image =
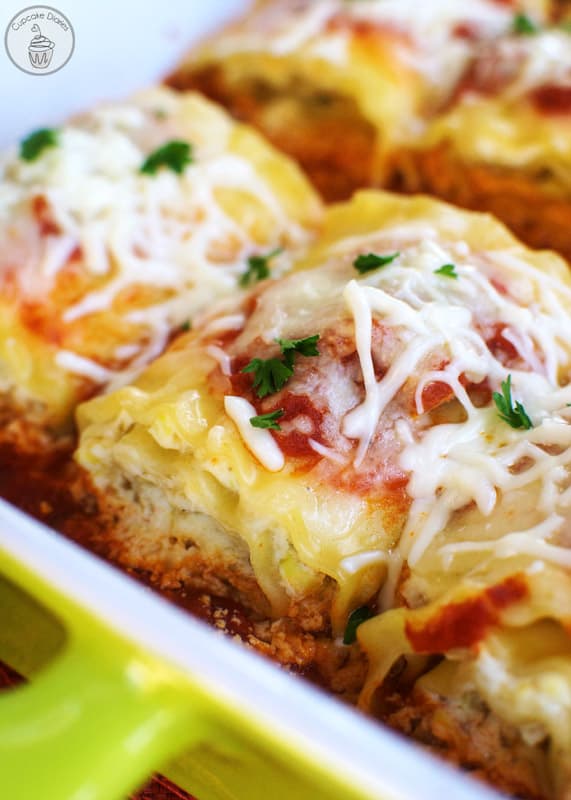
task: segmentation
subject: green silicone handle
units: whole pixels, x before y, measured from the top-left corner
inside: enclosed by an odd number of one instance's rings
[[[403,795],[358,779],[350,763],[339,769],[314,746],[257,712],[250,677],[247,703],[243,704],[223,681],[209,679],[207,663],[196,673],[176,666],[111,627],[94,614],[73,601],[62,591],[0,548],[0,572],[9,582],[0,580],[0,656],[31,678],[30,683],[9,692],[0,692],[0,799],[20,800],[122,800],[157,768],[202,800],[266,800],[269,791],[275,800],[402,800]],[[275,703],[274,691],[266,680],[265,693]],[[235,668],[245,671],[242,652]],[[334,728],[342,724],[325,715]]]
[[[138,651],[136,647],[118,637],[66,601],[60,606],[57,595],[44,586],[41,590],[42,601],[58,612],[67,636],[54,659],[35,675],[32,682],[0,695],[0,784],[2,796],[14,800],[107,800],[122,799],[151,773],[196,740],[205,739],[206,733],[202,716],[194,712],[190,687],[186,684],[181,698],[180,677],[163,664]],[[2,556],[2,572],[21,585],[38,593],[40,586],[17,564]]]
[[[6,796],[13,800],[46,797],[110,800],[123,797],[145,779],[151,765],[158,767],[188,744],[190,732],[197,723],[164,686],[153,686],[141,664],[132,661],[122,665],[114,658],[107,658],[82,642],[68,643],[64,653],[32,683],[8,694],[0,701],[0,783]]]

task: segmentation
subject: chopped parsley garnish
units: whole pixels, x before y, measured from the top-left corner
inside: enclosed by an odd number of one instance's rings
[[[512,29],[514,33],[522,35],[532,35],[539,32],[539,28],[529,16],[523,13],[517,13],[513,19]]]
[[[394,261],[401,253],[396,252],[388,255],[379,255],[372,253],[364,254],[360,255],[354,260],[353,265],[361,275],[387,265]]]
[[[254,373],[254,379],[253,386],[259,399],[263,398],[270,394],[278,392],[293,375],[293,367],[284,361],[278,358],[264,359],[255,358],[246,365],[242,370],[243,373]]]
[[[239,285],[244,288],[264,279],[270,277],[269,261],[283,251],[283,248],[277,247],[265,256],[261,255],[253,255],[248,258],[248,270],[239,278]]]
[[[42,154],[44,150],[58,145],[58,131],[55,129],[44,128],[35,131],[20,142],[20,158],[26,161],[34,161]]]
[[[241,371],[245,373],[253,373],[254,377],[253,387],[256,391],[258,398],[262,399],[268,395],[280,391],[293,374],[295,355],[312,356],[318,356],[319,352],[316,345],[319,339],[319,334],[301,339],[294,340],[284,339],[276,339],[282,351],[283,358],[260,359],[254,357]]]
[[[498,410],[500,418],[512,427],[516,429],[523,428],[527,430],[533,428],[533,423],[521,403],[517,400],[514,407],[511,392],[511,373],[505,382],[504,380],[501,385],[502,392],[494,392],[493,397],[496,407]]]
[[[284,414],[284,412],[281,408],[275,411],[250,418],[250,424],[256,428],[281,431],[281,427],[276,420],[280,419]]]
[[[343,640],[343,644],[347,645],[352,644],[356,641],[356,636],[357,628],[363,623],[374,616],[374,612],[367,606],[361,606],[353,611],[349,616],[345,630]]]
[[[180,331],[183,332],[189,332],[191,329],[192,325],[190,320],[186,320],[180,327]]]
[[[187,165],[193,162],[192,146],[188,142],[177,140],[172,140],[151,153],[146,159],[140,168],[140,172],[149,175],[154,175],[162,167],[166,167],[177,174],[182,174]]]
[[[456,271],[456,266],[451,263],[442,265],[439,269],[434,270],[434,274],[436,274],[456,279],[459,277]]]
[[[295,354],[299,354],[307,357],[318,356],[319,352],[317,348],[317,343],[319,340],[319,334],[304,338],[292,340],[286,339],[276,339],[277,343],[280,345],[285,362],[288,366],[293,367]]]

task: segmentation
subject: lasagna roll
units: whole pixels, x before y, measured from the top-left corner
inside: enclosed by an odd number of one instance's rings
[[[232,596],[267,619],[287,619],[291,629],[329,643],[328,659],[339,665],[340,634],[349,642],[359,621],[358,638],[370,664],[360,704],[404,730],[415,731],[451,758],[522,797],[549,797],[549,759],[560,782],[569,742],[571,684],[569,506],[571,450],[571,281],[565,263],[553,254],[528,251],[491,217],[458,210],[433,200],[362,191],[352,202],[329,210],[323,235],[289,275],[261,282],[247,293],[209,311],[132,385],[79,406],[80,442],[76,457],[90,475],[107,526],[103,538],[108,554],[120,563],[150,572],[162,585],[187,584]]]
[[[371,0],[362,3],[345,0],[260,0],[245,18],[191,54],[168,81],[174,88],[196,88],[228,107],[233,114],[257,126],[270,140],[298,160],[327,200],[346,199],[358,187],[383,184],[387,151],[414,134],[448,96],[477,41],[490,39],[510,29],[518,7],[529,7],[537,21],[546,19],[545,2],[519,3],[479,0],[468,3],[446,0],[419,3],[412,0]]]
[[[568,28],[557,27],[541,30],[532,28],[482,45],[465,70],[449,104],[412,145],[405,145],[392,156],[390,186],[398,190],[428,192],[465,207],[492,212],[509,225],[519,237],[532,246],[554,248],[571,259],[571,35]]]
[[[36,131],[2,159],[0,197],[0,417],[3,433],[23,447],[34,432],[55,434],[68,429],[74,406],[98,389],[140,369],[160,353],[177,330],[189,324],[197,310],[230,293],[250,278],[251,263],[268,268],[264,256],[277,256],[270,266],[286,268],[292,250],[307,242],[320,222],[320,202],[297,167],[272,149],[256,133],[234,122],[221,110],[196,94],[182,94],[159,88],[145,91],[130,101],[89,112],[58,129]]]

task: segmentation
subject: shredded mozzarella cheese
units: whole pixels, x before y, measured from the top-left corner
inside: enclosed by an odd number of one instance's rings
[[[378,430],[381,417],[405,381],[413,374],[419,377],[414,399],[419,419],[403,417],[398,421],[397,430],[402,446],[400,465],[409,476],[407,491],[413,502],[404,532],[394,555],[384,601],[389,606],[403,561],[414,567],[456,511],[474,503],[485,518],[496,508],[499,493],[506,493],[541,482],[540,505],[546,521],[539,528],[514,533],[497,541],[447,546],[442,557],[470,549],[492,550],[501,558],[518,551],[571,565],[571,556],[560,557],[563,549],[544,540],[560,533],[565,519],[560,512],[571,503],[569,476],[571,468],[571,426],[565,403],[570,402],[571,290],[555,278],[534,268],[511,251],[493,252],[482,261],[467,248],[463,255],[427,238],[421,244],[404,249],[394,262],[346,285],[344,298],[353,318],[365,393],[364,401],[345,415],[344,434],[359,441],[354,464],[360,466]],[[485,379],[497,391],[510,374],[513,380],[513,399],[522,402],[536,426],[529,431],[514,429],[501,419],[493,403],[476,408],[463,384],[464,377],[477,384]],[[423,390],[433,382],[446,384],[464,409],[465,421],[435,425],[423,415]],[[373,317],[399,334],[399,352],[381,379],[375,377],[372,354]],[[501,325],[524,366],[518,369],[506,367],[488,347],[482,328]],[[441,369],[424,371],[422,362],[433,353],[440,354],[445,364]],[[493,285],[495,263],[511,293],[502,293]],[[445,263],[454,263],[458,279],[439,275],[436,270]]]
[[[14,264],[13,230],[19,230],[28,250],[21,258],[17,278],[25,299],[46,298],[73,252],[79,252],[78,267],[89,288],[72,305],[60,310],[64,323],[71,324],[95,313],[111,311],[142,328],[134,366],[146,364],[163,349],[169,334],[214,299],[233,292],[248,260],[259,248],[248,222],[232,215],[223,201],[232,191],[259,205],[272,223],[272,244],[287,243],[290,248],[305,241],[308,235],[286,212],[282,200],[251,160],[230,151],[234,123],[195,95],[178,95],[163,89],[144,92],[131,105],[97,110],[63,127],[58,133],[58,144],[33,161],[25,161],[10,152],[0,164],[0,276]],[[193,160],[180,175],[164,167],[151,176],[139,170],[149,152],[172,138],[184,138],[193,146]],[[65,355],[57,360],[69,372],[100,379],[108,373]],[[41,198],[52,225],[59,233],[38,234],[31,209],[34,198]],[[146,300],[140,306],[124,298],[146,288]],[[38,238],[39,259],[33,252],[34,237]],[[156,116],[157,109],[164,111],[164,119]]]
[[[540,86],[549,84],[568,85],[571,81],[571,37],[568,32],[557,30],[540,31],[532,36],[519,36],[502,39],[496,44],[497,52],[496,57],[509,63],[511,61],[518,65],[517,75],[505,90],[505,97],[518,97]]]
[[[232,375],[232,359],[223,349],[215,345],[209,345],[206,349],[207,354],[211,356],[219,365],[223,375],[228,376]]]
[[[235,424],[248,448],[264,467],[271,472],[279,472],[284,466],[285,460],[283,454],[269,430],[254,428],[249,421],[258,414],[255,407],[244,398],[233,396],[225,396],[224,401],[225,411]]]
[[[85,377],[97,383],[104,383],[108,381],[113,377],[113,373],[90,359],[79,356],[75,353],[68,351],[60,350],[56,355],[56,363],[65,370],[81,377]]]

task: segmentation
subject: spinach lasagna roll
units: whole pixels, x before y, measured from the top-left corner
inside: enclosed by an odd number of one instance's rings
[[[347,199],[355,188],[384,183],[386,154],[396,145],[416,134],[448,96],[478,41],[491,39],[511,29],[517,9],[528,8],[537,22],[546,20],[546,3],[535,1],[521,3],[492,0],[432,0],[418,3],[413,0],[260,0],[245,18],[190,54],[168,82],[178,88],[196,88],[228,107],[235,115],[257,126],[269,139],[297,159],[327,200]]]
[[[268,268],[262,257],[282,247],[281,267],[285,269],[291,251],[307,241],[320,220],[320,202],[296,166],[277,153],[255,133],[233,122],[224,112],[197,95],[177,93],[161,88],[145,91],[130,101],[89,112],[56,130],[40,129],[23,141],[18,152],[9,152],[2,159],[0,193],[0,416],[3,434],[23,446],[33,430],[52,434],[67,429],[75,403],[130,372],[139,370],[164,349],[172,335],[194,316],[195,312],[248,280],[248,260]]]
[[[425,191],[466,207],[491,211],[510,226],[518,236],[533,246],[554,248],[571,259],[571,33],[559,26],[541,30],[528,23],[519,32],[482,45],[465,70],[449,104],[416,141],[393,155],[391,186],[409,191]]]
[[[571,282],[566,265],[555,254],[530,252],[489,216],[465,212],[432,200],[365,192],[328,212],[323,236],[287,276],[261,282],[245,294],[212,309],[131,385],[80,406],[78,461],[88,472],[108,527],[103,537],[108,554],[124,565],[149,571],[162,585],[189,585],[236,597],[265,620],[287,620],[290,636],[310,636],[336,670],[356,624],[371,616],[356,632],[371,666],[360,698],[363,706],[423,740],[505,789],[526,797],[547,797],[556,781],[565,786],[571,717],[571,684],[569,507],[571,448]]]

